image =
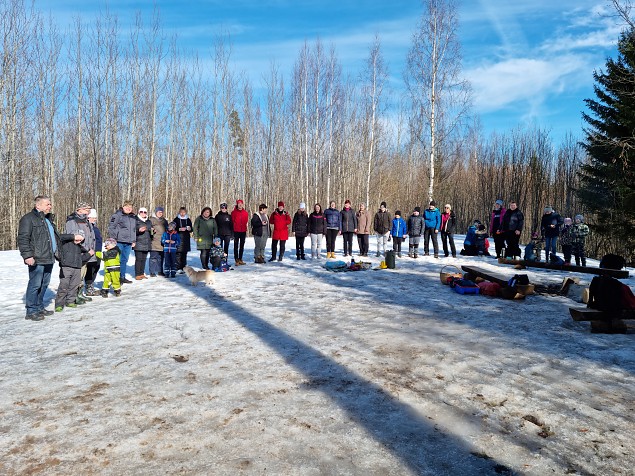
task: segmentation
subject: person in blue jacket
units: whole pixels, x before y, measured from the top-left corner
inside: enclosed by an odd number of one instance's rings
[[[326,221],[327,258],[335,258],[335,244],[337,236],[341,234],[342,226],[341,213],[336,207],[336,201],[331,201],[328,209],[325,210],[324,214]]]
[[[407,226],[406,222],[401,215],[401,211],[397,210],[394,215],[392,222],[391,230],[391,234],[393,242],[393,249],[397,254],[398,257],[401,258],[401,245],[403,242],[406,235],[407,237]]]
[[[424,255],[429,257],[429,240],[432,239],[434,254],[435,259],[439,257],[438,234],[441,227],[441,214],[434,200],[429,203],[429,207],[424,212],[425,229],[424,232]]]

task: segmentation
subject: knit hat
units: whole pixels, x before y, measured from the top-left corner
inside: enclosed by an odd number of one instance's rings
[[[221,242],[221,238],[217,236],[217,238],[216,236],[213,240],[213,243],[219,243]]]
[[[419,207],[415,207],[414,210],[414,212],[418,212],[419,214],[421,212],[421,208]]]
[[[475,219],[473,223],[476,225],[480,225],[482,223],[479,219]]]
[[[299,209],[305,209],[306,207],[305,203],[303,202],[301,202],[299,206]]]
[[[164,207],[158,206],[156,207],[155,208],[155,213],[160,212],[165,212]]]
[[[564,224],[567,225],[571,225],[572,223],[572,219],[568,217],[566,218],[564,218]]]
[[[244,204],[243,200],[242,199],[238,199],[236,202],[236,205],[240,204]]]
[[[146,207],[140,207],[138,211],[139,213],[143,212],[147,213],[148,211]]]
[[[347,199],[344,203],[345,205],[348,204],[350,205],[351,203],[351,201]]]
[[[92,208],[91,207],[89,214],[88,213],[88,218],[97,218],[97,213],[96,209]]]
[[[105,246],[117,245],[117,241],[113,238],[109,238],[104,241]]]
[[[580,214],[576,215],[575,216],[575,220],[579,220],[580,222],[584,222],[584,216]]]
[[[226,202],[224,202],[220,204],[220,208],[222,209],[223,208],[227,208],[228,206]]]
[[[503,200],[499,199],[495,201],[495,204],[497,204],[501,206],[502,207],[504,203]]]
[[[277,205],[279,207],[284,207],[285,205],[283,201],[279,201]]]
[[[90,209],[91,207],[91,206],[88,202],[84,201],[81,201],[77,203],[76,210],[87,208]]]
[[[547,206],[544,208],[544,212],[547,213],[552,213],[553,211],[553,207],[549,206]]]
[[[402,211],[399,210],[395,211],[395,216],[401,216],[401,212]]]
[[[177,229],[176,228],[176,223],[174,222],[170,222],[168,225],[168,229],[171,230]]]
[[[380,207],[388,208],[387,207],[387,205],[385,201],[382,201],[380,205]]]
[[[429,206],[432,206],[436,207],[436,203],[433,199],[431,202],[430,200]]]

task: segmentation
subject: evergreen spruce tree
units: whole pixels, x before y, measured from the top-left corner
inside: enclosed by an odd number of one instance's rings
[[[588,125],[584,130],[586,138],[582,144],[588,155],[586,163],[582,167],[581,184],[578,194],[585,208],[595,216],[595,224],[591,227],[593,232],[610,241],[612,250],[622,254],[632,263],[635,259],[635,30],[631,29],[622,33],[618,43],[618,56],[616,60],[609,58],[606,62],[606,71],[594,72],[596,99],[585,99],[590,114],[583,113],[583,118]]]

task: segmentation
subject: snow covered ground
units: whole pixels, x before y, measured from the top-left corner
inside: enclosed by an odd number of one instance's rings
[[[252,264],[253,240],[247,240],[246,265],[216,276],[216,285],[191,287],[185,275],[173,280],[154,278],[124,286],[122,297],[94,298],[93,302],[37,322],[24,320],[23,296],[28,275],[17,251],[1,252],[0,284],[3,305],[0,311],[0,474],[214,474],[349,475],[635,474],[635,333],[616,335],[590,334],[589,324],[572,321],[566,308],[573,302],[563,297],[531,296],[520,302],[477,296],[461,296],[439,282],[441,265],[474,263],[510,276],[516,271],[487,258],[397,260],[399,269],[337,273],[325,271],[321,262],[296,261],[291,238],[283,263]],[[533,283],[562,283],[562,272],[527,270]],[[201,267],[196,250],[187,257],[190,265]],[[54,276],[48,298],[53,298],[58,281]],[[593,275],[577,275],[587,284]],[[634,287],[635,278],[623,281]]]

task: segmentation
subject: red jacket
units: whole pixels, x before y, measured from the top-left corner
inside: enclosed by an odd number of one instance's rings
[[[245,209],[239,210],[236,206],[231,213],[231,217],[233,226],[233,232],[247,232],[247,227],[249,219],[249,214]]]
[[[270,223],[273,227],[272,239],[286,241],[289,236],[288,227],[291,223],[291,217],[285,209],[281,214],[277,209],[270,215]]]

